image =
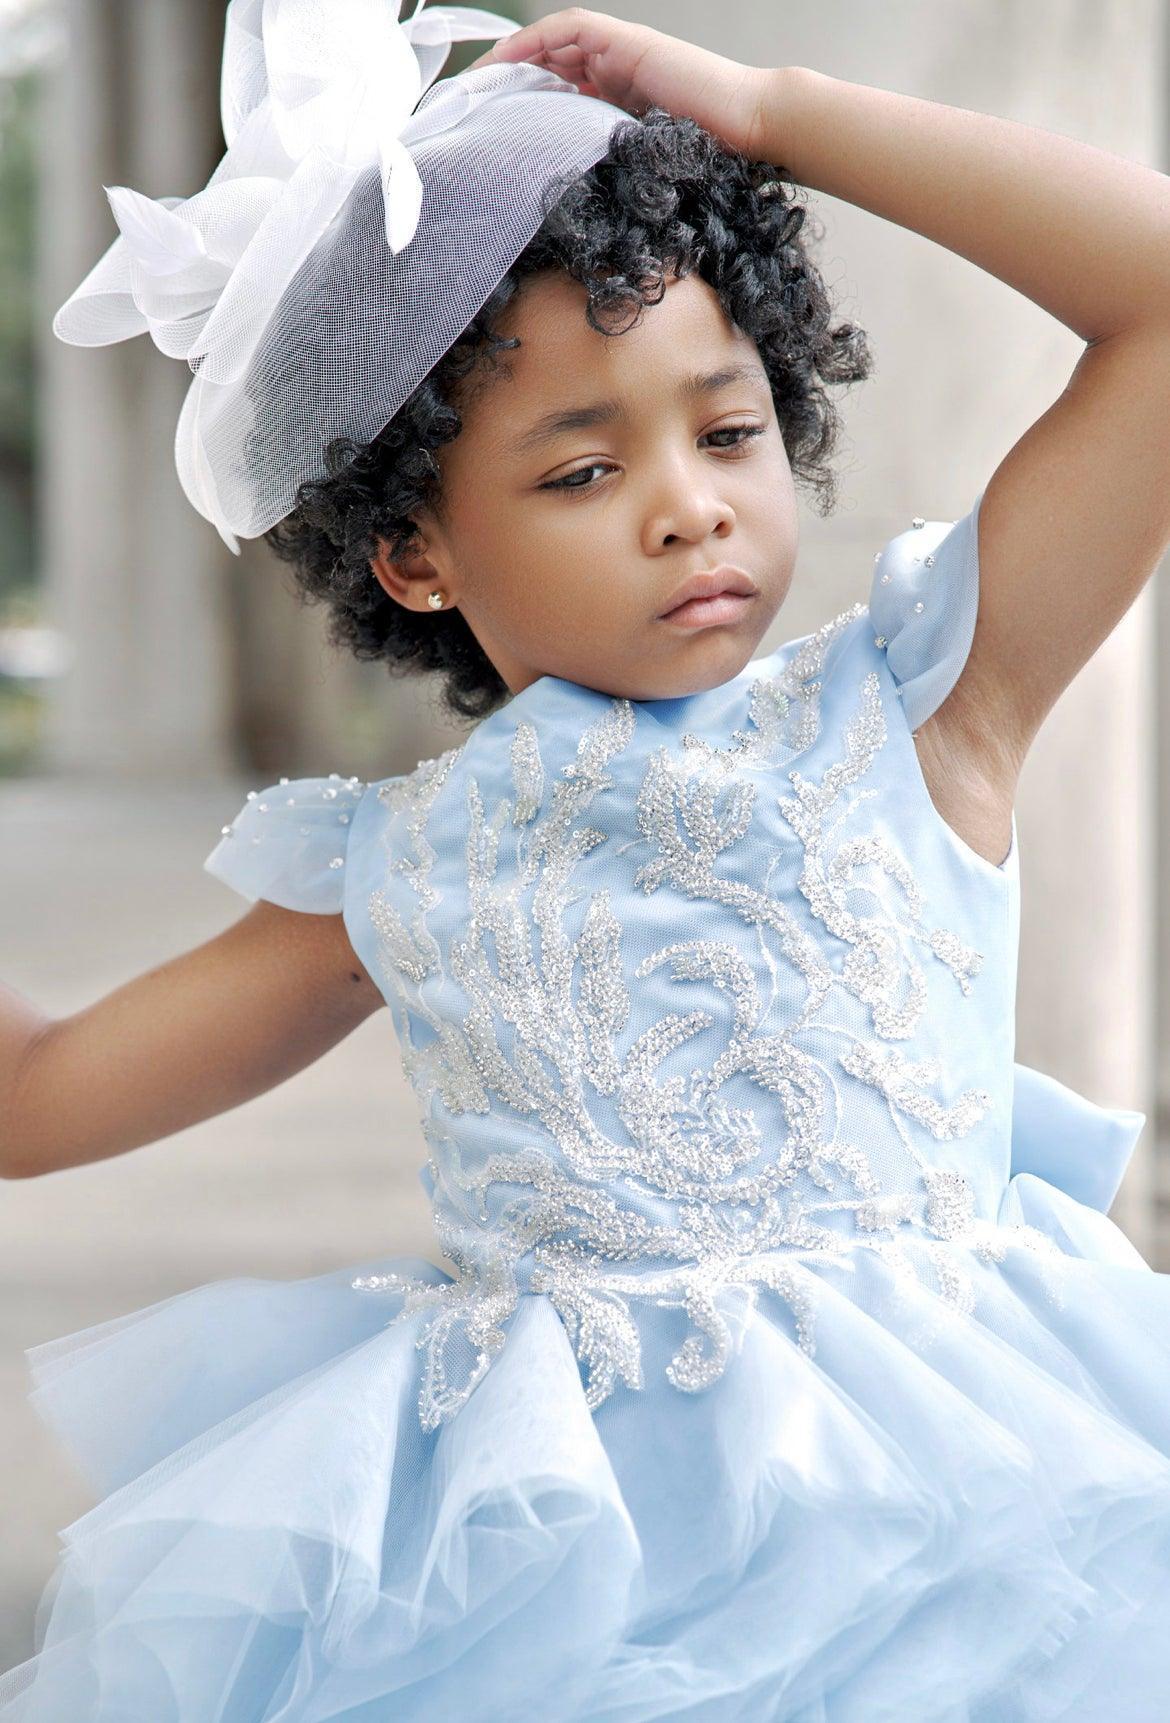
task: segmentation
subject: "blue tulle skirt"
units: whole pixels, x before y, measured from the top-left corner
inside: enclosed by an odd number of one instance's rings
[[[1170,1277],[1155,1273],[1110,1220],[1031,1173],[1008,1184],[1000,1219],[1042,1228],[1069,1257],[1056,1301],[1034,1252],[1012,1248],[995,1264],[965,1254],[977,1297],[967,1311],[898,1276],[872,1251],[820,1269],[815,1357],[795,1345],[790,1309],[765,1290],[741,1308],[733,1358],[712,1388],[682,1393],[663,1374],[687,1329],[681,1312],[664,1307],[644,1323],[644,1388],[616,1390],[591,1412],[570,1337],[546,1294],[522,1296],[501,1351],[456,1417],[427,1433],[418,1418],[422,1313],[351,1287],[353,1276],[391,1270],[438,1282],[448,1278],[423,1258],[392,1258],[290,1283],[241,1278],[211,1284],[30,1351],[34,1405],[102,1498],[62,1533],[64,1551],[38,1611],[35,1655],[0,1680],[2,1723],[385,1723],[686,1720],[690,1723],[1035,1723],[1152,1723],[1170,1713]]]

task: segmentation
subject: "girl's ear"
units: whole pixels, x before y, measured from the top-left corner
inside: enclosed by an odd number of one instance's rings
[[[424,549],[406,552],[395,559],[391,558],[387,541],[378,537],[376,553],[370,559],[371,571],[387,595],[408,609],[421,610],[428,608],[428,593],[442,585],[438,569]]]
[[[405,558],[392,559],[389,554],[389,548],[386,540],[378,537],[376,552],[370,560],[370,568],[375,577],[388,595],[402,602],[406,602],[408,584],[403,575],[402,570],[405,564]]]

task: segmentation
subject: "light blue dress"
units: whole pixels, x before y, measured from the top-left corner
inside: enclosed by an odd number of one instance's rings
[[[452,1723],[640,1723],[671,1717],[691,1723],[1154,1723],[1170,1706],[1170,1289],[1106,1215],[1145,1116],[1100,1106],[1014,1059],[1019,854],[995,866],[955,835],[931,803],[911,735],[954,685],[974,634],[979,500],[961,521],[916,521],[878,553],[869,599],[694,696],[634,703],[545,675],[440,757],[380,783],[333,776],[280,782],[251,797],[204,865],[246,897],[344,918],[356,951],[385,994],[428,1144],[423,1176],[449,1273],[415,1256],[345,1265],[314,1279],[221,1281],[29,1351],[36,1408],[102,1497],[70,1527],[38,1620],[38,1653],[0,1684],[3,1723]]]

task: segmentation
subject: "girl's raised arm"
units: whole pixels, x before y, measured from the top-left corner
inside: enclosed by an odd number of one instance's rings
[[[1090,145],[1012,121],[840,80],[802,67],[774,71],[771,96],[762,104],[757,148],[800,181],[912,229],[973,261],[1049,311],[1087,343],[1064,391],[1011,448],[985,485],[979,520],[980,589],[976,627],[964,671],[929,724],[993,786],[1010,792],[1036,731],[1061,692],[1118,623],[1158,564],[1170,539],[1170,177]]]
[[[64,1018],[49,1018],[19,993],[0,984],[0,1173],[7,1177],[27,1177],[110,1157],[151,1142],[231,1108],[273,1087],[317,1059],[385,1001],[354,954],[340,914],[308,914],[261,900],[223,933],[120,986],[98,1001]]]

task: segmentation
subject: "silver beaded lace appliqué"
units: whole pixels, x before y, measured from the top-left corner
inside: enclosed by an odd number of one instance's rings
[[[776,804],[803,847],[799,889],[819,922],[848,949],[838,969],[780,898],[717,872],[719,857],[749,832],[757,789],[744,768],[775,768],[818,739],[820,675],[831,644],[866,608],[856,604],[812,634],[778,675],[749,685],[750,727],[721,749],[687,733],[678,752],[663,745],[649,758],[637,798],[637,825],[652,854],[633,879],[648,894],[664,883],[772,933],[806,987],[805,1007],[780,1033],[760,1029],[765,1012],[752,968],[732,944],[713,938],[681,939],[649,954],[632,971],[638,979],[665,963],[680,986],[703,979],[726,994],[734,1014],[727,1045],[711,1068],[660,1079],[662,1060],[714,1021],[705,1009],[672,1011],[618,1051],[632,1005],[621,958],[622,931],[603,887],[593,892],[577,939],[564,931],[577,865],[606,835],[582,821],[594,799],[614,784],[606,769],[635,733],[632,703],[614,696],[547,792],[536,729],[520,721],[509,756],[514,794],[487,817],[476,778],[468,776],[466,858],[470,911],[463,933],[444,953],[426,924],[436,900],[427,817],[463,748],[454,748],[377,792],[407,822],[386,866],[406,878],[417,902],[405,921],[381,887],[369,905],[386,977],[402,1003],[399,1032],[404,1068],[424,1105],[430,1168],[485,1225],[476,1255],[436,1205],[435,1233],[458,1275],[437,1284],[392,1273],[355,1278],[355,1289],[404,1295],[394,1322],[419,1309],[434,1310],[416,1342],[426,1356],[418,1412],[427,1431],[456,1414],[499,1352],[520,1295],[516,1268],[529,1258],[531,1291],[549,1295],[587,1371],[586,1402],[595,1410],[617,1386],[643,1387],[642,1349],[632,1301],[682,1308],[692,1329],[665,1370],[675,1388],[699,1392],[720,1379],[735,1348],[722,1297],[735,1288],[751,1308],[766,1287],[791,1311],[797,1345],[814,1356],[817,1277],[807,1262],[846,1262],[856,1249],[874,1250],[917,1287],[928,1263],[945,1303],[969,1312],[975,1285],[955,1246],[1001,1262],[1010,1242],[1031,1246],[1056,1270],[1060,1250],[1040,1230],[979,1219],[968,1180],[924,1159],[904,1118],[944,1140],[964,1136],[985,1112],[990,1096],[972,1089],[946,1108],[929,1092],[940,1076],[936,1060],[910,1061],[885,1041],[910,1036],[926,1003],[926,977],[907,947],[915,943],[948,968],[965,995],[983,958],[949,931],[925,925],[921,895],[903,858],[882,838],[834,839],[828,820],[887,740],[877,672],[867,672],[844,736],[844,756],[814,782],[789,768],[793,793]],[[836,987],[865,1005],[876,1039],[847,1038],[839,1065],[883,1095],[926,1193],[884,1193],[863,1149],[825,1131],[831,1079],[795,1040]],[[471,1169],[429,1103],[436,1097],[450,1115],[502,1106],[501,1150]],[[899,886],[907,908],[896,924],[881,910],[862,916],[847,907],[851,873],[861,863],[877,864]],[[719,1091],[738,1072],[769,1095],[766,1165],[764,1135],[752,1109],[727,1107]],[[432,1009],[420,984],[451,977],[471,1004],[460,1024]],[[516,868],[497,879],[499,835],[506,821],[523,829]],[[462,1336],[476,1360],[458,1383],[448,1379],[448,1347]],[[626,1134],[603,1133],[588,1101],[609,1096]],[[497,1182],[522,1192],[489,1221],[484,1194]],[[819,1224],[818,1212],[851,1209],[853,1234]],[[434,1030],[423,1047],[410,1034],[410,1012]],[[802,1178],[831,1198],[812,1202],[795,1185]]]

